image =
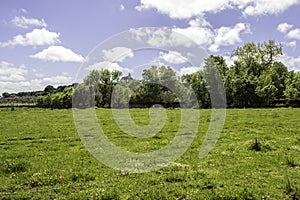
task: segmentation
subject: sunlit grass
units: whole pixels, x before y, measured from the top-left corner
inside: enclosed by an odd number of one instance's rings
[[[199,132],[191,146],[185,154],[173,164],[157,171],[139,174],[132,174],[112,169],[100,163],[88,152],[78,136],[72,117],[72,110],[28,109],[17,108],[13,111],[8,108],[1,108],[0,113],[0,199],[145,199],[273,199],[282,199],[299,198],[300,172],[300,109],[237,109],[227,110],[227,117],[222,134],[213,150],[203,159],[199,159],[199,151],[210,121],[210,110],[200,110],[200,117]],[[122,132],[114,121],[111,110],[107,109],[96,109],[97,115],[104,132],[113,143],[129,151],[142,152],[154,151],[168,144],[174,137],[177,132],[180,119],[180,109],[167,110],[167,122],[161,131],[152,138],[135,138]],[[149,123],[148,109],[130,109],[131,115],[137,124],[145,125]]]

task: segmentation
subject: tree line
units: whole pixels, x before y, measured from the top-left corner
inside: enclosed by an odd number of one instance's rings
[[[160,103],[168,107],[178,104],[181,100],[176,93],[166,86],[170,86],[184,95],[188,100],[192,90],[197,98],[197,102],[187,102],[193,107],[198,103],[199,107],[203,108],[207,108],[211,107],[211,92],[218,92],[218,86],[210,90],[209,77],[214,77],[211,81],[214,85],[215,74],[214,69],[218,70],[220,74],[226,94],[227,106],[232,108],[257,107],[290,106],[300,106],[300,72],[289,71],[283,63],[278,61],[278,57],[282,55],[282,46],[271,40],[263,43],[248,43],[243,46],[236,49],[232,55],[236,58],[232,66],[228,66],[224,58],[220,56],[211,56],[205,60],[204,64],[202,69],[194,73],[177,77],[172,68],[164,66],[159,67],[155,66],[144,70],[142,76],[141,80],[131,80],[121,78],[121,72],[117,71],[111,72],[107,70],[95,71],[91,71],[82,84],[79,84],[74,94],[75,99],[79,106],[86,107],[94,105],[98,107],[123,107],[128,106],[128,101],[132,105],[151,105]],[[94,99],[76,99],[91,95],[94,94]],[[114,96],[114,93],[119,94]]]
[[[6,92],[2,93],[2,97],[0,99],[0,106],[1,104],[8,105],[16,105],[14,104],[26,105],[30,104],[31,106],[36,105],[36,106],[49,107],[64,107],[68,108],[71,107],[69,103],[66,102],[72,102],[72,97],[73,91],[76,85],[77,84],[71,84],[73,85],[68,85],[58,86],[56,89],[54,86],[50,85],[46,86],[44,90],[38,91],[22,92],[14,93],[10,93]],[[58,99],[57,97],[61,94],[64,94],[64,98],[63,96],[64,101],[60,100],[58,104],[54,99]],[[66,96],[68,96],[68,100],[66,100]],[[68,95],[65,94],[68,93]],[[60,99],[61,97],[58,98]]]
[[[207,108],[211,107],[211,92],[218,92],[218,88],[224,88],[226,93],[226,103],[228,107],[236,108],[286,106],[300,106],[300,73],[288,70],[284,63],[278,61],[279,56],[282,55],[282,46],[271,40],[263,43],[248,43],[240,47],[233,51],[232,55],[236,58],[231,66],[227,65],[225,59],[221,56],[216,56],[212,55],[206,59],[202,68],[198,71],[192,74],[177,76],[171,67],[165,66],[153,66],[143,71],[141,80],[133,79],[130,75],[123,77],[120,71],[111,71],[104,69],[99,71],[95,70],[91,71],[84,79],[83,83],[79,84],[75,84],[58,89],[48,86],[45,88],[44,93],[34,93],[39,95],[36,100],[38,106],[47,107],[60,107],[67,108],[72,107],[72,98],[75,107],[89,107],[93,106],[109,108],[111,107],[142,106],[149,106],[160,103],[166,107],[172,107],[176,106],[184,99],[191,99],[191,102],[185,102],[190,107],[197,105],[202,108]],[[222,85],[215,85],[212,91],[210,81],[214,84],[218,78],[222,78]],[[196,96],[196,103],[194,99],[190,98],[193,92]],[[7,94],[3,95],[2,99],[9,98]],[[217,77],[216,68],[221,76]],[[180,92],[181,96],[177,96]]]

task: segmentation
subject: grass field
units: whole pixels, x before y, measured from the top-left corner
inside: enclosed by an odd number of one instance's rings
[[[78,136],[72,117],[72,110],[59,110],[24,108],[17,108],[13,111],[8,108],[0,108],[0,199],[300,199],[300,109],[285,108],[277,109],[233,109],[227,110],[227,116],[223,131],[214,149],[203,159],[198,158],[199,150],[210,121],[210,110],[200,110],[200,119],[199,132],[191,146],[185,154],[173,164],[157,171],[137,174],[128,173],[112,169],[100,163],[88,152]],[[180,110],[167,110],[167,122],[163,130],[154,137],[146,139],[136,139],[121,132],[115,123],[110,109],[96,109],[97,115],[105,132],[112,142],[130,151],[141,152],[146,152],[158,149],[169,143],[176,133],[180,119]],[[147,124],[149,120],[147,109],[131,109],[131,115],[137,124]]]

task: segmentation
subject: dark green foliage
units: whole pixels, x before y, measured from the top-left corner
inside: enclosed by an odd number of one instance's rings
[[[50,94],[48,94],[44,96],[39,96],[37,99],[37,104],[39,107],[43,107],[60,108],[71,108],[72,106],[72,99],[74,88],[71,86],[67,87],[64,87],[64,89],[62,92],[58,92]]]
[[[289,103],[289,104],[293,105],[293,101],[294,102],[300,99],[300,72],[296,73],[292,71],[292,72],[289,73],[289,76],[286,80],[286,89],[284,91],[284,95]]]
[[[57,90],[51,85],[49,85],[45,87],[44,92],[49,93],[53,93]]]
[[[271,151],[275,149],[276,148],[272,146],[274,145],[271,145],[268,141],[262,140],[260,140],[256,137],[255,139],[250,146],[250,150],[256,151],[258,152],[262,151],[260,152],[266,152]]]
[[[73,87],[74,88],[76,84],[71,84],[73,85],[65,86],[59,86],[56,88],[52,87],[54,86],[49,85],[42,91],[34,91],[26,92],[12,93],[10,94],[6,92],[2,94],[2,98],[0,98],[0,104],[4,105],[8,105],[13,103],[19,106],[20,105],[37,105],[35,104],[41,105],[41,97],[48,96],[46,95],[51,95],[56,93],[63,92],[65,88],[69,88]],[[65,107],[70,107],[68,104],[67,102]],[[48,107],[50,107],[50,104],[48,104]]]
[[[2,92],[2,97],[6,98],[10,97],[10,94],[6,92],[4,92],[3,94]]]
[[[271,106],[274,100],[283,98],[283,90],[285,89],[284,82],[288,73],[287,69],[282,63],[278,63],[277,59],[282,53],[281,45],[275,43],[275,42],[271,40],[262,44],[247,43],[242,47],[237,48],[234,52],[233,55],[237,57],[232,67],[228,70],[226,82],[225,82],[227,93],[228,102],[231,107],[266,107]]]

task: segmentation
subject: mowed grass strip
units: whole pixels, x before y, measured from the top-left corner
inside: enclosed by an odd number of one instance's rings
[[[277,109],[229,109],[222,133],[214,149],[203,159],[198,158],[199,151],[210,122],[210,110],[200,110],[200,118],[199,131],[193,143],[186,153],[171,165],[157,171],[139,174],[132,174],[112,169],[98,162],[87,150],[77,134],[73,119],[72,110],[68,109],[55,110],[45,109],[28,109],[16,108],[13,112],[8,108],[1,108],[0,116],[0,199],[296,199],[300,197],[300,109],[285,108]],[[178,130],[180,119],[180,109],[167,110],[167,120],[162,130],[153,137],[149,138],[136,138],[122,132],[114,120],[111,110],[107,109],[97,109],[96,113],[102,128],[111,141],[125,150],[142,153],[156,150],[168,144],[174,137]],[[148,109],[131,109],[130,114],[136,124],[147,125],[150,121]]]

